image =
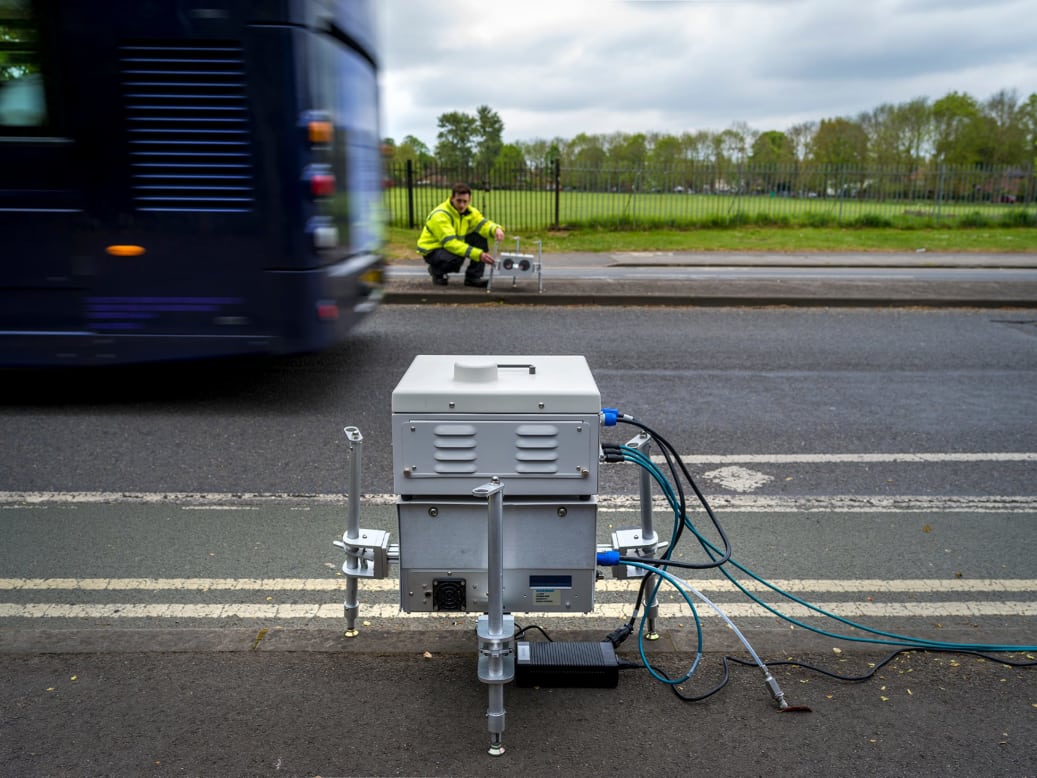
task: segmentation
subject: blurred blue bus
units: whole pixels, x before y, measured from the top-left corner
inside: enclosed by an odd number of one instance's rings
[[[340,341],[360,319],[377,307],[382,291],[384,228],[374,5],[367,1],[273,0],[206,0],[120,1],[0,0],[0,365],[98,364],[317,351]]]

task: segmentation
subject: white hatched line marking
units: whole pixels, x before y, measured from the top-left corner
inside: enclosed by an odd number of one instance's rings
[[[0,578],[0,591],[188,591],[195,592],[218,591],[344,591],[345,577],[312,579],[300,578]],[[1037,591],[1037,579],[779,579],[770,582],[775,586],[788,592],[869,593],[1028,592]],[[596,582],[595,590],[606,592],[636,592],[640,585],[640,579],[609,579]],[[703,592],[737,592],[736,588],[726,579],[686,579],[690,586]],[[365,591],[377,592],[398,591],[399,578],[359,580],[358,587],[361,594]],[[770,588],[754,580],[739,581],[749,591],[766,591]]]
[[[233,618],[275,620],[302,619],[331,619],[342,622],[344,616],[342,604],[134,604],[74,604],[40,603],[26,604],[0,603],[0,618],[126,619],[131,618],[218,619]],[[1037,616],[1037,602],[1002,601],[997,602],[885,603],[858,603],[834,602],[814,603],[818,607],[844,618],[909,617],[923,618],[942,617]],[[361,615],[365,620],[375,618],[390,619],[409,618],[458,620],[471,614],[402,613],[397,605],[373,604],[361,606]],[[623,619],[629,617],[630,605],[608,603],[599,605],[590,613],[532,613],[537,619],[574,618],[598,618]],[[730,618],[777,617],[761,607],[751,603],[734,603],[720,606]],[[660,604],[659,618],[691,618],[690,610],[684,604]],[[780,611],[794,618],[805,618],[815,614],[804,606],[785,603]],[[702,605],[697,609],[701,618],[715,618],[715,612]]]

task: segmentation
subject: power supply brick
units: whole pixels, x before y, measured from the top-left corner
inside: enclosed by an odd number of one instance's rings
[[[521,687],[555,687],[614,688],[618,685],[619,667],[613,644],[609,642],[536,642],[518,641],[516,647],[515,684]]]

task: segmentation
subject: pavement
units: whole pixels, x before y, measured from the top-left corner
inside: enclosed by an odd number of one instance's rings
[[[731,306],[818,306],[1037,307],[1037,253],[995,254],[957,254],[920,251],[908,253],[731,253],[702,252],[632,252],[543,254],[539,277],[532,273],[513,275],[495,271],[489,291],[463,286],[461,275],[453,274],[447,287],[433,286],[421,260],[396,260],[389,265],[384,302],[399,304],[477,304]]]
[[[896,659],[864,684],[840,681],[795,667],[773,666],[772,673],[799,712],[779,713],[757,669],[733,664],[727,688],[702,703],[685,703],[642,670],[623,670],[616,688],[505,688],[504,755],[488,755],[488,687],[476,678],[475,656],[440,653],[383,656],[353,653],[338,646],[321,651],[270,651],[0,655],[0,682],[4,687],[0,771],[7,776],[465,776],[681,776],[719,769],[725,776],[940,776],[1034,776],[1035,673],[968,656],[913,654]],[[865,674],[880,662],[879,655],[864,653],[843,660],[829,653],[795,658],[849,675]],[[709,657],[685,693],[698,695],[722,680],[719,657]],[[660,659],[669,673],[683,673],[690,657]]]

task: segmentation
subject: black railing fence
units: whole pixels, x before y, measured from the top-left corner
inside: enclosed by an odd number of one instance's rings
[[[385,202],[391,226],[418,228],[431,210],[449,196],[452,184],[461,180],[473,188],[473,204],[489,217],[513,230],[539,230],[583,226],[717,226],[742,223],[845,224],[899,225],[905,222],[961,223],[1002,221],[1016,225],[1036,225],[1037,185],[1034,172],[1013,168],[971,168],[947,166],[881,167],[838,167],[803,164],[756,166],[745,164],[686,163],[676,167],[596,168],[569,167],[558,163],[485,171],[417,166],[409,162],[387,165]]]

